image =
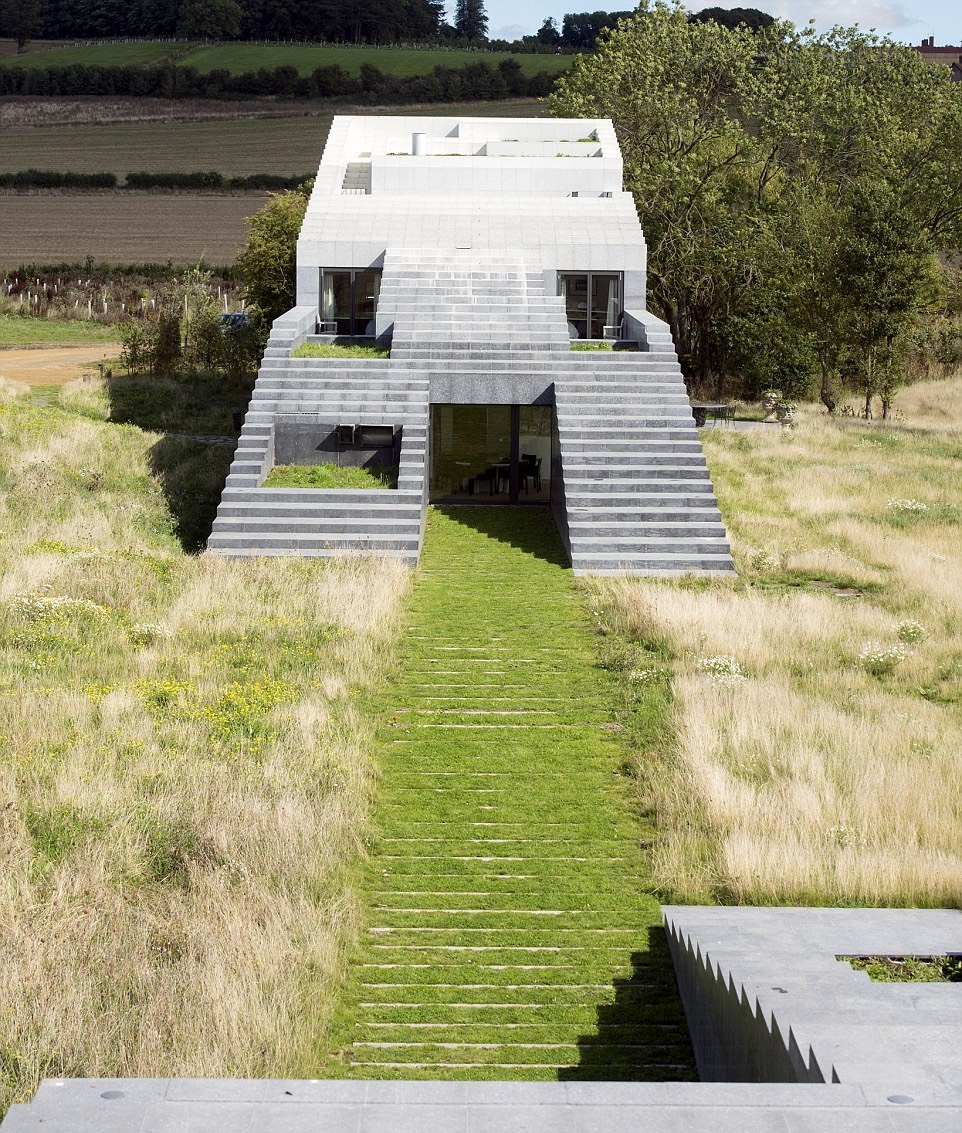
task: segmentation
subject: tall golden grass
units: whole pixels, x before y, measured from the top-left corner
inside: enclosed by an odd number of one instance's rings
[[[654,855],[657,880],[676,899],[756,903],[958,905],[962,902],[962,488],[959,478],[962,380],[916,385],[900,397],[901,421],[892,424],[830,419],[809,409],[792,432],[709,430],[704,436],[709,464],[733,542],[738,582],[593,581],[612,628],[665,653],[671,673],[673,749],[637,753],[640,776],[658,813],[662,836]]]
[[[160,489],[148,472],[147,451],[157,437],[97,419],[105,406],[100,388],[78,385],[63,396],[69,410],[41,408],[0,388],[0,530],[0,1113],[12,1099],[26,1097],[42,1075],[310,1075],[347,943],[358,926],[352,872],[362,852],[373,777],[367,719],[354,695],[378,682],[389,659],[409,572],[393,560],[236,561],[180,553]]]

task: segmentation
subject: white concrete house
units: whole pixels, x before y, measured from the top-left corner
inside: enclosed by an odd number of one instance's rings
[[[386,553],[417,562],[427,503],[551,505],[575,572],[658,574],[732,571],[731,558],[668,327],[645,310],[646,246],[631,194],[622,189],[622,159],[612,125],[608,120],[343,116],[334,119],[298,242],[297,306],[275,322],[208,547],[228,555]],[[397,487],[372,490],[262,488],[275,463],[397,465]],[[315,359],[292,356],[302,342],[346,339],[389,346],[389,358]]]

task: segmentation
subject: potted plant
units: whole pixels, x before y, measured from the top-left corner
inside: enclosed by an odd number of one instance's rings
[[[765,421],[773,421],[776,419],[775,414],[775,407],[782,397],[782,391],[779,389],[770,389],[763,391],[761,396],[762,404],[766,414]]]
[[[791,427],[795,419],[797,408],[797,402],[786,400],[781,398],[776,401],[774,408],[775,418],[783,427]]]

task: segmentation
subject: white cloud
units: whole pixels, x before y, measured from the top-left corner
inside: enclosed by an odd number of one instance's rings
[[[857,24],[864,29],[876,28],[882,31],[898,31],[915,27],[922,21],[906,13],[904,5],[893,0],[771,0],[766,10],[777,16],[790,19],[799,26],[804,26],[812,18],[821,30],[835,25],[848,26]]]
[[[492,39],[502,39],[510,41],[516,40],[527,34],[533,34],[528,27],[515,23],[491,28],[489,26],[488,36]]]

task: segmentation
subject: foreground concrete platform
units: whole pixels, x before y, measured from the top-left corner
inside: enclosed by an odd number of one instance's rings
[[[172,1079],[45,1079],[31,1104],[13,1106],[2,1124],[2,1133],[905,1133],[960,1133],[962,1129],[962,984],[878,984],[837,957],[859,955],[937,955],[962,952],[962,911],[922,910],[665,907],[664,918],[702,1083],[563,1083]]]
[[[903,1104],[885,1090],[839,1085],[595,1083],[509,1083],[83,1079],[45,1081],[31,1106],[13,1106],[2,1126],[3,1133],[284,1133],[843,1133],[957,1133],[962,1126],[962,1110],[950,1103]]]

